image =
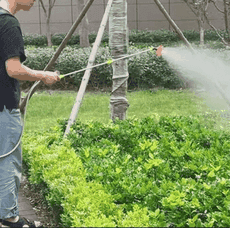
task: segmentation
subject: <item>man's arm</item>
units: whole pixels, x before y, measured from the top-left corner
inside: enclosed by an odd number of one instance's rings
[[[10,77],[20,80],[31,81],[39,81],[41,80],[46,84],[50,85],[55,83],[58,81],[60,81],[59,74],[58,72],[42,71],[33,70],[21,64],[19,57],[14,57],[7,60],[6,59],[5,65],[7,73]]]
[[[20,59],[19,57],[14,57],[9,59],[5,61],[6,70],[7,72],[10,77],[20,80],[31,81],[39,81],[43,79],[44,79],[45,76],[44,71],[41,71],[33,70],[21,64]]]

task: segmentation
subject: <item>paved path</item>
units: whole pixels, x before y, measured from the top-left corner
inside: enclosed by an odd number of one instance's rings
[[[23,188],[21,187],[19,191],[19,216],[24,217],[32,221],[39,221],[38,217],[35,212],[35,211],[31,205],[30,202],[23,193]]]

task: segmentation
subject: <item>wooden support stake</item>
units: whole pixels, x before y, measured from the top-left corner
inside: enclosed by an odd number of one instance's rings
[[[76,101],[72,110],[64,136],[65,138],[70,131],[70,129],[76,118],[80,108],[82,100],[84,96],[85,91],[89,80],[92,69],[92,68],[86,70],[84,76],[83,76],[79,91],[78,92],[76,99]],[[91,53],[89,58],[87,68],[89,68],[93,66],[95,61],[96,55],[99,47],[101,43],[102,38],[104,33],[105,27],[107,23],[109,17],[109,13],[112,5],[113,0],[109,0],[103,17],[94,45]]]
[[[67,43],[76,29],[79,25],[87,12],[94,1],[95,0],[89,0],[78,17],[66,36],[63,40],[56,52],[50,61],[45,68],[44,71],[49,71],[54,64],[57,59],[62,51],[65,47]],[[27,99],[28,99],[29,93],[28,93],[26,97],[23,100],[20,105],[20,110],[22,114],[23,115],[24,115],[26,103]],[[35,92],[37,87],[41,82],[42,81],[38,81],[36,86],[34,87],[32,92],[30,94],[29,100]]]
[[[188,47],[193,51],[194,51],[193,47],[191,45],[183,34],[179,27],[176,24],[170,16],[164,7],[161,3],[160,0],[154,0],[159,9],[163,14],[166,18],[173,28],[177,33],[180,38],[186,45]]]

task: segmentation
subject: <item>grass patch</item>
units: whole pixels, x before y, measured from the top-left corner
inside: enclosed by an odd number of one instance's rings
[[[159,90],[157,91],[144,91],[128,92],[127,96],[130,106],[127,113],[128,117],[136,116],[137,118],[141,118],[149,116],[155,113],[161,116],[176,115],[193,115],[203,113],[209,110],[207,106],[203,103],[202,99],[195,96],[196,95],[188,90],[179,91],[173,90]],[[77,93],[75,92],[71,92],[54,93],[51,95],[46,92],[34,94],[29,103],[27,111],[25,131],[45,130],[56,124],[56,119],[69,118],[76,99]],[[110,93],[86,93],[80,109],[78,117],[82,122],[92,121],[99,121],[104,123],[108,123],[110,119]]]

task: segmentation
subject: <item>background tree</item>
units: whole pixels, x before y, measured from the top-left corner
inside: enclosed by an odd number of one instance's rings
[[[80,46],[83,47],[88,47],[90,46],[89,39],[89,24],[87,14],[86,14],[82,21],[80,25],[79,33],[80,35]],[[86,2],[86,0],[78,0],[78,14],[80,14],[80,13],[84,7]]]
[[[48,46],[52,46],[51,37],[50,21],[51,16],[51,12],[56,1],[57,0],[49,0],[48,3],[48,9],[46,9],[44,4],[43,0],[39,0],[44,11],[46,19],[46,33]]]
[[[217,5],[216,0],[183,0],[189,7],[196,16],[198,21],[199,28],[200,34],[200,44],[201,46],[204,45],[204,23],[207,22],[207,23],[217,34],[221,40],[224,45],[229,46],[229,41],[227,41],[225,40],[224,36],[222,36],[212,23],[210,21],[208,17],[208,7],[210,3],[213,3],[217,10],[223,13],[224,14],[225,22],[225,26],[227,33],[228,34],[229,34],[229,24],[228,20],[229,8],[229,3],[227,0],[223,0],[223,5],[224,10],[221,10]],[[228,40],[230,36],[228,35]]]
[[[198,23],[200,36],[200,45],[203,46],[204,44],[204,30],[205,32],[204,26],[206,19],[207,12],[210,1],[211,0],[183,0],[188,6],[195,15],[196,15]]]
[[[224,40],[226,42],[223,42],[223,40],[222,41],[223,43],[227,42],[229,46],[230,43],[230,38],[229,23],[229,14],[230,8],[229,10],[230,5],[229,1],[225,0],[223,0],[223,10],[221,10],[221,9],[218,5],[216,1],[217,0],[211,0],[211,1],[214,5],[216,9],[220,12],[224,14],[225,29],[227,34],[227,39],[226,41]],[[214,30],[216,30],[213,25],[210,26],[212,26]],[[223,39],[225,38],[221,37],[221,39]]]
[[[128,37],[127,14],[127,0],[114,0],[112,6],[110,14],[109,27],[109,44],[111,51],[112,58],[115,59],[123,56],[127,54],[128,44]],[[126,117],[126,111],[129,105],[126,98],[127,88],[127,82],[129,77],[128,68],[128,59],[123,59],[112,64],[113,68],[113,81],[111,97],[110,101],[111,113],[111,118],[113,121],[117,118],[123,121]]]

